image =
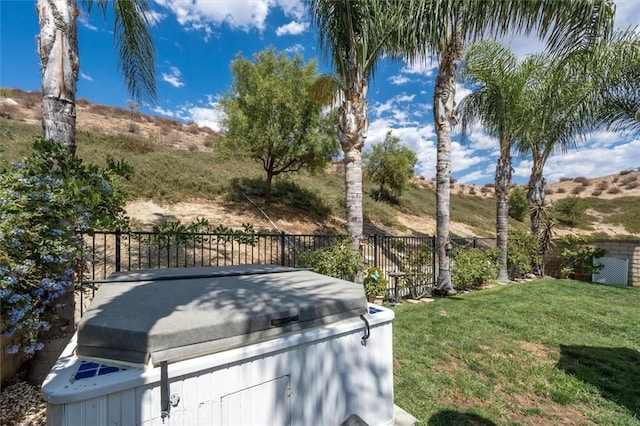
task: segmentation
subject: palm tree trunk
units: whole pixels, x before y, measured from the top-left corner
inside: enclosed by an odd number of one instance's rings
[[[534,235],[539,236],[543,218],[543,213],[546,184],[543,174],[542,166],[536,155],[534,154],[532,170],[528,184],[527,198],[530,211],[531,226],[531,230]]]
[[[540,244],[540,250],[541,258],[545,256],[544,241],[545,237],[541,231],[545,214],[545,195],[546,183],[543,174],[543,164],[540,154],[534,150],[533,155],[533,161],[532,170],[528,185],[527,196],[530,214],[530,227],[532,234],[536,236]],[[544,272],[544,267],[542,263],[534,259],[532,262],[532,272],[539,276],[543,276]]]
[[[359,85],[355,85],[346,92],[344,101],[339,110],[338,138],[344,153],[345,173],[347,233],[352,237],[351,248],[358,251],[360,239],[363,235],[363,216],[362,167],[362,155],[361,151],[364,145],[368,129],[367,104],[365,99],[367,86],[365,81],[361,80]]]
[[[461,42],[457,34],[449,42],[449,48],[442,53],[434,93],[434,117],[437,139],[436,190],[436,204],[438,267],[436,290],[450,293],[454,291],[451,280],[450,261],[447,247],[450,243],[449,229],[450,225],[450,176],[451,126],[457,122],[454,112],[455,102],[456,60],[461,54]]]
[[[65,146],[69,155],[75,155],[75,136],[76,126],[75,95],[79,69],[76,19],[78,15],[76,0],[38,0],[37,7],[40,29],[38,44],[42,74],[43,138],[52,140]],[[45,349],[36,353],[31,361],[27,378],[30,383],[40,385],[75,331],[75,310],[74,291],[73,287],[57,301],[63,308],[50,312],[45,312],[45,316],[54,316],[50,330],[42,333],[39,339],[45,345]]]
[[[508,229],[508,198],[513,170],[511,166],[511,156],[508,154],[504,154],[499,158],[496,170],[495,181],[496,203],[496,232],[497,246],[499,250],[499,267],[497,280],[500,282],[509,282],[507,267]]]
[[[76,117],[75,97],[79,68],[76,19],[78,15],[76,0],[38,0],[37,6],[40,28],[38,43],[38,49],[41,61],[42,82],[43,132],[43,138],[55,141],[65,146],[70,155],[75,155],[75,139]]]

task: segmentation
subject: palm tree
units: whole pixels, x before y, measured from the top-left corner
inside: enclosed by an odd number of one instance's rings
[[[434,92],[434,114],[438,144],[436,173],[437,223],[437,238],[439,266],[437,290],[453,293],[447,249],[450,243],[449,231],[450,163],[451,126],[457,122],[454,112],[456,65],[462,55],[462,42],[488,34],[500,35],[510,30],[520,31],[527,34],[534,30],[540,37],[548,37],[549,49],[565,49],[576,48],[600,35],[606,35],[613,26],[614,5],[610,0],[586,0],[563,2],[553,0],[517,1],[489,0],[485,1],[469,0],[414,0],[409,2],[408,11],[410,15],[405,21],[414,27],[413,31],[407,31],[396,53],[412,62],[435,53],[439,59],[439,69]]]
[[[527,195],[530,211],[532,233],[542,239],[541,230],[546,210],[545,201],[545,183],[543,172],[547,159],[555,152],[565,152],[583,142],[589,131],[602,127],[618,130],[640,131],[634,116],[636,109],[640,107],[640,70],[640,43],[637,32],[629,31],[618,31],[608,40],[604,40],[584,51],[565,57],[553,58],[547,57],[536,76],[538,83],[529,85],[524,96],[531,105],[525,121],[526,126],[516,147],[520,154],[531,156],[532,166]],[[541,273],[538,265],[533,266]]]
[[[75,0],[38,0],[37,7],[40,29],[38,40],[38,51],[40,56],[42,77],[43,138],[53,140],[65,146],[72,156],[75,152],[76,109],[75,104],[76,85],[79,69],[77,24],[78,8]],[[119,50],[119,64],[122,69],[127,86],[133,97],[149,100],[155,99],[155,79],[154,62],[155,50],[147,18],[149,10],[148,0],[116,0],[112,2],[105,0],[96,0],[97,5],[105,12],[108,4],[112,4],[115,17],[114,36]],[[83,2],[90,10],[93,2],[89,0]]]
[[[40,29],[38,40],[38,51],[40,56],[42,77],[43,138],[54,141],[65,146],[69,155],[75,155],[76,115],[75,95],[79,69],[77,24],[78,8],[75,0],[38,0],[37,7]],[[113,6],[115,18],[114,36],[119,49],[119,64],[122,69],[127,86],[132,96],[138,99],[154,100],[156,95],[154,62],[155,50],[147,19],[149,8],[147,0],[116,0],[112,2],[105,0],[97,0],[96,3],[105,14],[108,3]],[[55,312],[57,318],[55,327],[44,333],[41,339],[45,344],[45,349],[37,353],[31,361],[28,379],[31,383],[40,385],[74,330],[74,293],[72,289],[60,298],[60,304],[65,308]],[[83,2],[90,10],[93,2],[88,0]]]
[[[368,132],[368,107],[366,96],[370,80],[387,46],[397,40],[397,33],[401,26],[403,2],[388,0],[311,0],[312,21],[319,31],[319,48],[330,60],[334,70],[332,75],[321,76],[312,89],[312,96],[330,103],[338,101],[339,109],[338,138],[344,154],[345,173],[347,230],[352,239],[351,247],[358,250],[359,240],[363,234],[362,183],[362,152]]]
[[[512,171],[511,150],[520,139],[527,124],[532,105],[527,96],[528,90],[538,82],[537,75],[542,66],[540,56],[531,56],[519,64],[515,55],[496,41],[472,44],[464,55],[464,66],[461,73],[464,79],[479,85],[477,89],[462,100],[457,109],[461,122],[463,133],[477,121],[492,135],[498,139],[500,153],[495,173],[496,221],[497,246],[500,250],[498,281],[508,282],[507,268],[508,196],[511,185]]]

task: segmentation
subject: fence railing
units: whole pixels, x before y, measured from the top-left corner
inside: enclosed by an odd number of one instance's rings
[[[101,231],[82,235],[85,246],[84,272],[83,277],[85,281],[106,279],[112,272],[154,268],[210,266],[253,264],[275,264],[294,267],[299,266],[300,253],[317,250],[345,237],[341,235],[313,235],[276,233],[272,234],[252,233],[174,233],[169,235],[140,231],[133,232]],[[436,261],[435,238],[430,236],[417,237],[372,235],[364,238],[360,241],[364,262],[381,270],[388,280],[387,296],[395,296],[395,280],[388,276],[389,272],[402,272],[406,274],[399,284],[398,294],[403,297],[410,296],[419,297],[430,292],[436,279]],[[81,296],[80,307],[81,315],[92,297]]]

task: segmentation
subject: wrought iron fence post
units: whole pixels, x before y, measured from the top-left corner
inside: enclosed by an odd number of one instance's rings
[[[374,266],[375,268],[379,268],[378,261],[378,234],[374,234],[374,258]]]
[[[121,231],[118,227],[115,232],[115,271],[117,272],[121,271]]]
[[[432,255],[432,288],[435,288],[435,285],[437,281],[437,273],[439,273],[439,270],[437,270],[436,259],[437,251],[438,247],[436,242],[437,238],[436,236],[432,236],[431,239],[431,243],[432,247],[431,251]]]
[[[280,234],[280,238],[281,256],[281,266],[285,266],[285,234],[283,230]]]

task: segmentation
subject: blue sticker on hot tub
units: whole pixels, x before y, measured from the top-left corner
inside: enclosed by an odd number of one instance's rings
[[[104,365],[94,362],[82,361],[80,366],[74,377],[75,380],[80,380],[95,377],[126,370],[126,368],[122,368],[108,365]]]

